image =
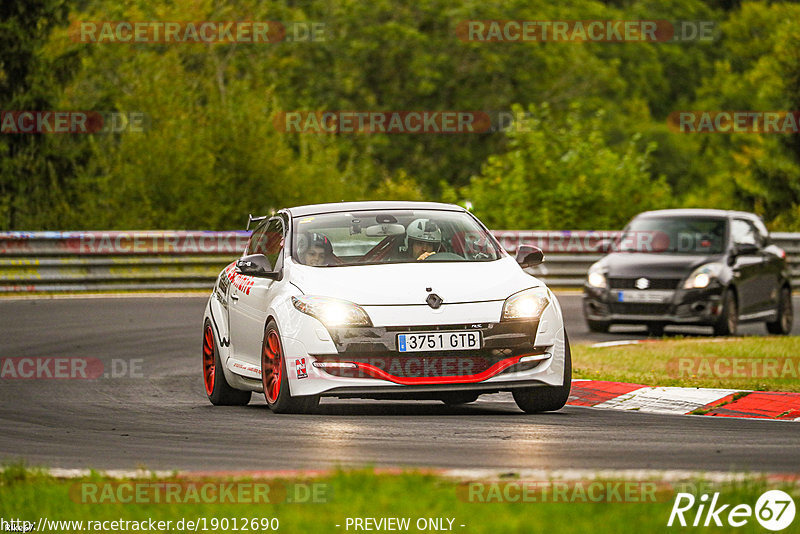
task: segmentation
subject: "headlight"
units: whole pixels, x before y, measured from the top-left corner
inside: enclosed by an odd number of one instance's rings
[[[605,275],[599,271],[594,271],[589,273],[588,278],[588,284],[593,287],[598,288],[607,288],[607,283]]]
[[[696,268],[686,280],[683,286],[684,289],[699,289],[707,287],[710,283],[712,279],[717,278],[720,274],[723,267],[721,263],[709,263]]]
[[[546,288],[532,288],[515,294],[508,298],[504,304],[502,314],[502,320],[529,319],[538,318],[549,304],[548,294]]]
[[[372,326],[371,320],[364,309],[352,302],[326,297],[304,295],[299,297],[292,297],[292,303],[296,309],[319,320],[325,325],[329,327],[352,326]]]

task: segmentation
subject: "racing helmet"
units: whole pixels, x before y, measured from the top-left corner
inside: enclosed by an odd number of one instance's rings
[[[300,234],[298,237],[297,248],[298,254],[303,255],[309,248],[317,246],[323,248],[323,249],[327,258],[333,253],[332,245],[329,239],[323,234],[312,232]]]
[[[435,245],[439,245],[442,240],[442,233],[437,224],[429,219],[420,218],[413,221],[409,224],[406,230],[405,246],[407,250],[410,246],[410,241],[414,240]]]

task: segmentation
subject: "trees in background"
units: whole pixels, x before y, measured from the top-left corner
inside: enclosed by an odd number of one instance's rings
[[[149,120],[143,133],[76,135],[0,135],[0,229],[161,228],[239,228],[244,215],[296,204],[355,199],[396,198],[471,201],[478,215],[496,228],[615,228],[641,209],[687,205],[756,210],[776,228],[800,229],[800,142],[796,137],[710,134],[680,135],[666,129],[666,115],[679,109],[800,109],[800,36],[792,24],[800,10],[795,4],[677,0],[668,4],[646,0],[624,2],[513,0],[496,6],[475,0],[323,0],[263,2],[252,0],[178,2],[158,5],[144,0],[83,0],[6,0],[0,9],[0,59],[0,103],[3,109],[73,109],[147,113]],[[718,43],[493,43],[460,41],[456,32],[459,22],[476,19],[575,20],[604,19],[720,20]],[[88,44],[71,41],[67,27],[68,20],[267,20],[324,22],[324,41],[267,44]],[[528,112],[525,119],[507,132],[448,135],[287,134],[276,130],[271,120],[276,112],[291,110],[463,110],[496,112],[513,110]]]

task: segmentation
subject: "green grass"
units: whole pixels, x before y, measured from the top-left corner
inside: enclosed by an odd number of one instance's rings
[[[589,345],[576,344],[572,346],[574,378],[640,383],[653,386],[674,386],[800,392],[800,337],[774,337],[711,338],[695,339],[678,338],[623,346],[594,348]]]
[[[147,504],[125,503],[87,504],[82,502],[80,489],[83,485],[104,484],[111,480],[99,475],[77,479],[60,480],[16,466],[6,467],[0,479],[0,519],[18,518],[36,523],[41,516],[53,520],[103,521],[110,520],[159,520],[176,522],[182,518],[193,520],[204,518],[209,532],[223,529],[212,527],[212,519],[228,518],[231,531],[233,518],[237,519],[240,531],[244,518],[277,518],[283,533],[354,532],[353,527],[345,528],[347,518],[408,517],[411,521],[409,532],[419,532],[414,524],[418,518],[454,518],[453,531],[467,533],[618,533],[633,530],[648,532],[671,532],[666,525],[676,494],[675,487],[662,487],[649,498],[637,499],[644,502],[587,502],[569,491],[567,502],[470,502],[469,484],[422,473],[378,474],[368,470],[341,472],[311,480],[282,480],[280,484],[317,484],[325,487],[326,502],[313,503],[231,504]],[[767,487],[764,481],[753,480],[714,487],[713,491],[721,491],[720,502],[753,505]],[[763,532],[752,518],[747,526],[736,532]],[[797,500],[798,489],[784,486]],[[711,532],[728,532],[731,528],[712,528]],[[137,482],[153,483],[160,480],[155,478]],[[703,487],[698,479],[694,487]]]

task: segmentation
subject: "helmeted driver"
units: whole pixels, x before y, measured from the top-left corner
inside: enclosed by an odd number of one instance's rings
[[[325,235],[316,233],[308,233],[300,236],[300,241],[298,244],[298,254],[302,263],[311,266],[323,266],[327,265],[332,254],[332,245],[329,239]]]
[[[409,224],[406,230],[405,246],[411,258],[421,261],[434,254],[440,249],[442,238],[442,233],[437,224],[429,219],[416,219]]]

